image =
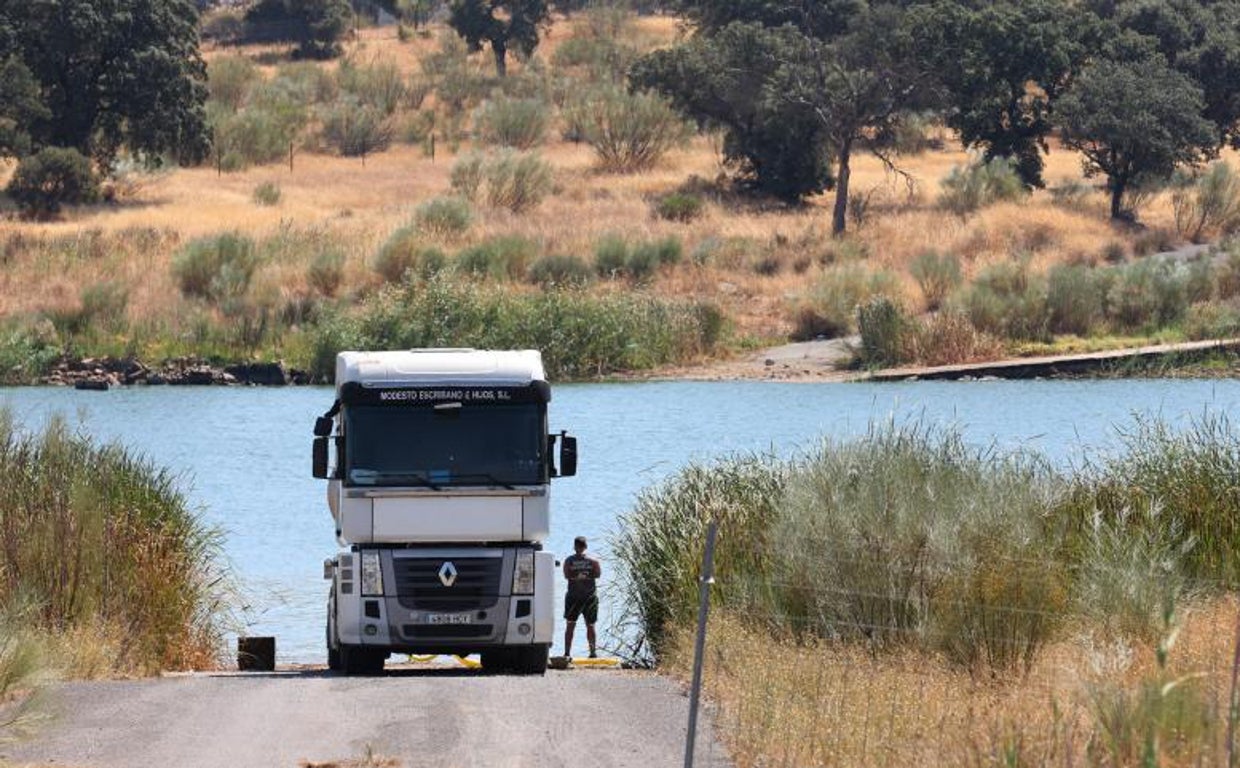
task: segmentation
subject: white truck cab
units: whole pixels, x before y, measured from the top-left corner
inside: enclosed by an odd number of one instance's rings
[[[430,349],[380,352],[341,352],[336,359],[336,403],[314,426],[313,475],[328,480],[328,504],[342,551],[325,563],[325,577],[330,579],[326,637],[329,668],[350,673],[377,673],[390,653],[481,655],[484,668],[538,674],[545,672],[554,624],[555,556],[541,550],[550,530],[549,479],[576,474],[576,440],[566,434],[549,435],[547,417],[550,391],[539,352],[459,349]]]

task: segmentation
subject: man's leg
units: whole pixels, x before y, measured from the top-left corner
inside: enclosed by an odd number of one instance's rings
[[[564,656],[571,657],[571,649],[575,628],[576,621],[567,621],[566,626],[564,642]],[[592,634],[592,628],[588,628],[587,632]]]
[[[593,658],[596,656],[596,640],[595,627],[594,623],[587,623],[586,627],[586,631],[590,657]]]

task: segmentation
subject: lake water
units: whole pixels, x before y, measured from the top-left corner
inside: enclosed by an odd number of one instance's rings
[[[1114,445],[1117,426],[1131,425],[1137,413],[1182,423],[1205,412],[1230,413],[1240,408],[1240,381],[1133,380],[1129,381],[1015,381],[876,384],[786,384],[762,382],[671,382],[562,385],[555,388],[551,408],[551,430],[567,429],[580,438],[580,474],[554,482],[551,552],[568,554],[574,535],[587,535],[608,569],[606,538],[641,489],[666,477],[691,460],[753,450],[788,455],[824,437],[862,434],[873,421],[917,419],[941,426],[955,426],[974,444],[1034,448],[1067,465],[1085,452]],[[280,662],[321,662],[326,585],[321,578],[321,561],[337,550],[322,482],[309,477],[312,421],[330,406],[334,394],[330,388],[188,388],[150,387],[88,393],[56,388],[0,389],[0,398],[29,429],[57,412],[98,438],[119,441],[183,475],[183,487],[207,520],[226,531],[226,551],[249,604],[244,614],[250,634],[276,635]],[[600,627],[606,626],[614,607],[604,602]]]

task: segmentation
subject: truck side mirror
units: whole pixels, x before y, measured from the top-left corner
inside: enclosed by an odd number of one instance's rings
[[[577,462],[578,458],[577,443],[577,438],[565,434],[561,436],[560,447],[560,469],[559,476],[564,477],[574,476],[577,471]]]
[[[333,419],[329,417],[318,417],[315,422],[313,435],[316,437],[326,437],[331,435],[334,424]]]
[[[326,479],[328,476],[328,438],[324,436],[320,436],[313,439],[312,454],[312,476],[317,479]]]

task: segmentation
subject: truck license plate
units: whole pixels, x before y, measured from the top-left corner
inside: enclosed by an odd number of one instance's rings
[[[471,624],[473,619],[472,614],[429,614],[426,618],[427,623],[432,624]]]

